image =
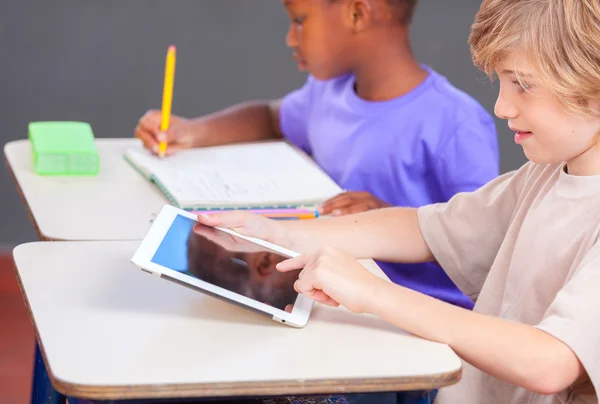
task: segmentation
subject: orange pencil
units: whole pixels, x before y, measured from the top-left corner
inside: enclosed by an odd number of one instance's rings
[[[300,213],[296,214],[284,213],[279,214],[275,213],[270,213],[266,214],[262,214],[263,216],[274,219],[289,220],[299,220],[316,219],[317,215],[313,213]]]

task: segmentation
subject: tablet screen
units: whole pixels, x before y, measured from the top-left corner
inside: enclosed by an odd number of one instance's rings
[[[282,310],[290,312],[298,296],[293,286],[298,277],[300,270],[283,273],[274,268],[279,263],[289,258],[267,248],[216,229],[205,226],[192,219],[177,214],[174,220],[151,260],[154,263],[182,273]]]

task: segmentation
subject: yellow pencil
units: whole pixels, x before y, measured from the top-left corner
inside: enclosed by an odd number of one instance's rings
[[[176,57],[176,47],[172,44],[168,49],[166,60],[162,105],[162,109],[161,132],[166,132],[169,128],[173,93]],[[166,141],[161,141],[159,144],[159,156],[163,158],[166,152],[167,145]]]

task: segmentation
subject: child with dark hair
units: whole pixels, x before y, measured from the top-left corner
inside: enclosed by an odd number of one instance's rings
[[[149,150],[158,151],[158,141],[168,142],[167,154],[182,149],[272,139],[285,139],[306,151],[325,172],[342,188],[349,191],[323,203],[321,213],[337,216],[391,206],[418,207],[433,203],[446,202],[457,193],[475,190],[498,175],[499,157],[495,126],[491,116],[472,98],[450,84],[447,79],[414,58],[409,39],[409,26],[417,0],[284,0],[284,4],[291,21],[286,40],[300,69],[310,73],[304,86],[277,100],[247,102],[211,115],[190,120],[173,116],[167,133],[160,132],[161,111],[149,111],[140,120],[135,133]],[[460,291],[436,263],[399,263],[379,262],[382,269],[393,282],[462,307],[472,308],[473,302]]]

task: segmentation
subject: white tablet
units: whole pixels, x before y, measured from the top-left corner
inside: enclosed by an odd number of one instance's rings
[[[275,267],[278,263],[299,254],[264,241],[241,235],[228,229],[206,227],[198,222],[195,215],[168,205],[163,207],[132,259],[133,263],[139,268],[165,279],[269,315],[273,320],[295,327],[302,327],[306,325],[312,308],[313,301],[295,291],[293,286],[298,277],[299,271],[281,273]]]

